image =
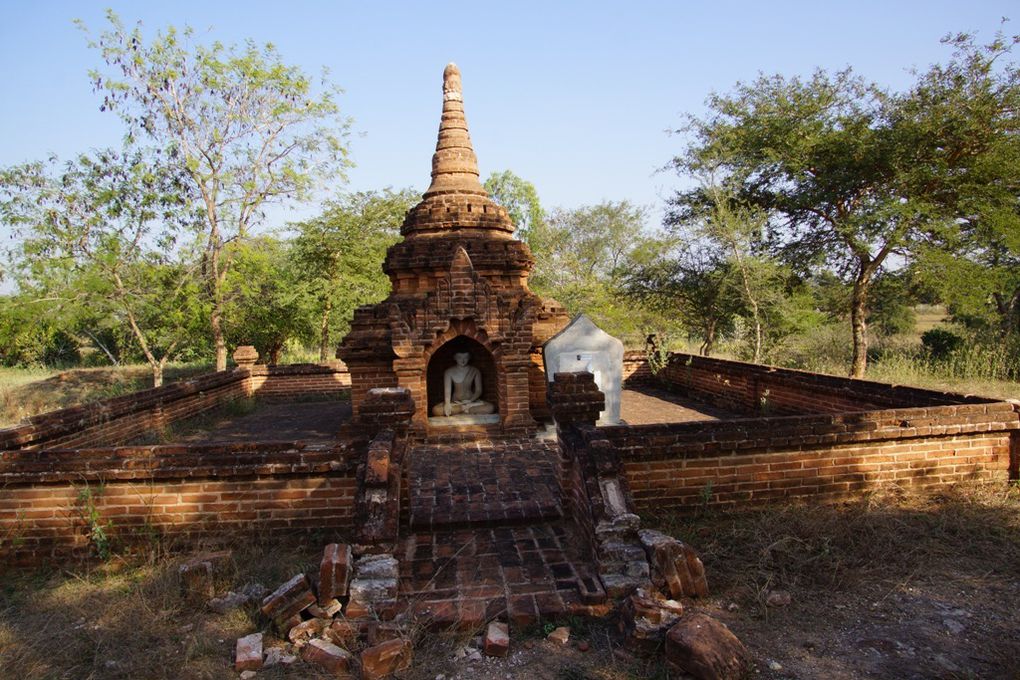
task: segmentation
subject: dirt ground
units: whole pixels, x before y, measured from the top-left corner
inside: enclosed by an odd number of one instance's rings
[[[1020,678],[1020,490],[1001,486],[928,497],[877,496],[843,506],[780,506],[737,514],[702,513],[682,520],[674,517],[648,518],[701,550],[714,594],[705,602],[687,604],[722,619],[748,647],[756,663],[750,677],[766,680],[785,678]],[[90,569],[79,566],[0,574],[0,678],[237,678],[230,665],[234,642],[241,635],[270,628],[252,605],[222,616],[185,605],[179,595],[175,576],[180,554],[168,555],[159,549],[147,558],[116,559]],[[639,660],[622,653],[613,620],[565,622],[573,627],[572,644],[560,648],[544,640],[545,627],[513,631],[509,658],[470,660],[471,635],[418,635],[414,668],[399,676],[407,680],[468,679],[630,680],[673,677],[660,660]],[[300,570],[313,571],[322,544],[344,537],[323,535],[298,545],[239,546],[221,588],[225,591],[256,582],[272,587]],[[300,661],[289,668],[265,669],[259,678],[325,677]],[[767,607],[766,598],[777,589],[792,595],[788,606]]]

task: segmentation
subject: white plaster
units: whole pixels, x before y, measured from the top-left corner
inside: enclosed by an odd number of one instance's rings
[[[624,343],[600,329],[586,314],[580,314],[566,327],[543,346],[543,359],[547,378],[551,383],[556,372],[569,372],[588,371],[594,375],[596,384],[605,395],[605,409],[600,414],[598,425],[612,425],[620,423],[620,401],[622,385]]]

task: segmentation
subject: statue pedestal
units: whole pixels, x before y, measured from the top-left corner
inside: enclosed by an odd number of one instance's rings
[[[478,415],[462,414],[447,416],[432,416],[428,418],[429,427],[454,427],[475,425],[494,424],[500,423],[500,416],[497,412],[493,414],[482,414]]]

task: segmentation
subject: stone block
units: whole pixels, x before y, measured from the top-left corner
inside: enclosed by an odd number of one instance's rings
[[[236,641],[235,654],[235,670],[239,672],[251,670],[254,671],[261,669],[263,665],[263,637],[261,633],[256,633],[240,638]]]
[[[605,603],[607,599],[607,594],[598,577],[586,574],[581,576],[578,580],[578,590],[582,602],[587,605],[599,605]]]
[[[324,619],[317,618],[313,618],[302,622],[289,629],[287,633],[287,639],[293,643],[302,643],[319,636],[326,630],[330,622]]]
[[[229,564],[232,553],[228,551],[219,551],[195,556],[180,565],[178,572],[183,596],[192,604],[204,603],[216,595],[215,580],[216,576],[223,573]]]
[[[666,660],[675,668],[700,680],[738,680],[747,674],[750,664],[750,657],[745,647],[727,627],[716,619],[701,613],[685,615],[667,632],[665,644]]]
[[[486,656],[501,657],[506,656],[508,652],[510,641],[508,624],[501,622],[493,621],[488,624],[484,641],[483,649]]]
[[[352,562],[352,552],[349,544],[333,544],[326,545],[320,567],[319,576],[318,604],[325,609],[334,599],[346,596],[350,581]]]
[[[548,640],[558,645],[566,645],[569,641],[571,631],[569,627],[557,627],[546,636]]]
[[[307,662],[319,666],[335,677],[348,677],[351,668],[352,656],[349,652],[328,641],[320,639],[314,639],[302,648],[302,658]]]
[[[600,577],[604,585],[605,590],[609,598],[618,599],[628,596],[638,588],[650,585],[648,579],[644,578],[637,578],[621,574],[611,573],[613,574],[602,574]]]
[[[392,600],[396,598],[398,584],[397,579],[355,579],[350,585],[350,602],[358,602],[369,606],[375,603]]]
[[[620,613],[621,631],[624,635],[625,645],[632,652],[643,655],[651,655],[657,652],[663,643],[667,632],[679,619],[683,613],[682,603],[665,599],[658,592],[639,588],[621,603]]]
[[[672,597],[707,597],[709,592],[703,563],[692,548],[672,537],[654,530],[640,530],[639,535],[652,568],[652,581],[658,586],[665,589]]]
[[[333,621],[325,632],[325,636],[331,641],[340,646],[346,648],[350,648],[357,640],[359,636],[359,627],[346,619],[338,619]]]
[[[259,357],[259,354],[255,347],[250,345],[242,345],[237,347],[233,354],[233,358],[238,368],[249,368],[255,365]]]
[[[362,679],[367,680],[379,680],[399,671],[410,667],[412,660],[412,645],[409,640],[399,639],[394,639],[366,649],[361,652]]]
[[[355,564],[355,577],[359,579],[396,579],[399,575],[399,561],[390,554],[373,554],[371,555],[365,555],[357,560]]]
[[[262,613],[277,622],[287,621],[314,603],[316,599],[304,574],[298,574],[278,588],[264,599],[261,608]]]
[[[390,462],[390,447],[374,441],[368,450],[365,474],[365,484],[369,486],[381,486],[386,484],[389,476]]]

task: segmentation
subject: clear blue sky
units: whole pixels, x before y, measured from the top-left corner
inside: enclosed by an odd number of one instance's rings
[[[40,158],[51,152],[65,158],[89,148],[119,143],[120,127],[115,115],[100,113],[85,72],[100,62],[71,20],[81,17],[94,32],[105,27],[104,10],[110,5],[128,25],[140,19],[147,30],[188,23],[204,35],[230,43],[248,38],[275,43],[286,60],[314,73],[325,65],[345,92],[341,105],[354,120],[352,189],[427,185],[441,102],[441,73],[446,62],[456,61],[462,69],[467,115],[483,175],[508,168],[536,184],[545,205],[570,207],[607,199],[626,199],[652,206],[654,216],[676,179],[656,172],[679,149],[679,140],[666,134],[686,112],[698,113],[707,94],[764,73],[805,74],[817,67],[836,69],[850,65],[866,77],[896,89],[909,83],[908,66],[924,67],[949,55],[938,39],[949,32],[975,29],[984,40],[992,37],[1003,15],[1018,14],[1015,2],[982,1],[748,2],[428,2],[222,2],[218,0],[159,2],[56,2],[0,0],[0,63],[4,77],[4,102],[0,109],[0,166]],[[1020,22],[1006,28],[1020,33]]]

